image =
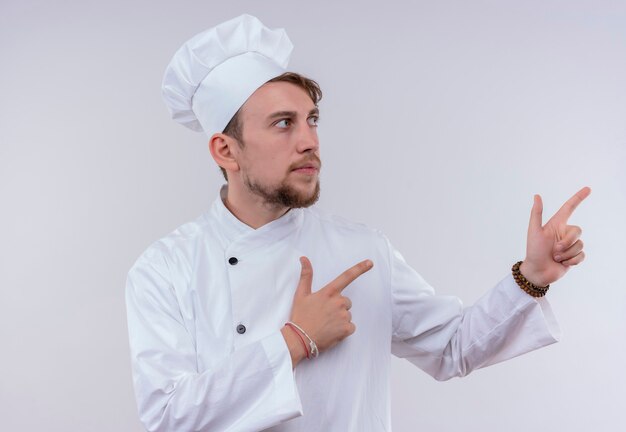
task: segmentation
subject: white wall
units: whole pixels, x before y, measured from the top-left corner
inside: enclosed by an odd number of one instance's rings
[[[561,343],[446,383],[436,382],[406,362],[393,359],[392,406],[394,431],[624,431],[626,292],[623,272],[626,240],[626,7],[624,1],[442,1],[438,2],[288,1],[67,1],[3,0],[0,4],[0,429],[10,431],[140,431],[132,390],[123,293],[127,270],[147,245],[207,209],[222,181],[208,153],[205,138],[170,121],[160,98],[160,80],[171,55],[188,37],[245,11],[256,15],[269,27],[285,27],[295,46],[291,67],[318,80],[325,91],[320,129],[324,166],[320,206],[383,230],[410,262],[441,293],[460,295],[468,305],[510,271],[512,263],[524,257],[528,219],[534,192],[543,196],[545,221],[581,186],[591,186],[592,194],[577,210],[569,223],[582,226],[587,259],[555,284],[548,295],[565,333]]]

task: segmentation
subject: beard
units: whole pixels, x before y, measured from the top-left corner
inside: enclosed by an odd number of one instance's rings
[[[258,183],[251,179],[246,175],[243,176],[244,184],[250,191],[263,199],[266,205],[273,207],[304,208],[311,206],[318,201],[320,194],[320,183],[318,178],[316,181],[315,189],[310,193],[306,194],[295,189],[284,181],[276,187],[269,187]]]

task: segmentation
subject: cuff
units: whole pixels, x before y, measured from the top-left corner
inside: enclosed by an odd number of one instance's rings
[[[535,330],[535,336],[538,346],[545,346],[559,341],[561,337],[561,330],[547,298],[547,295],[543,297],[534,297],[528,294],[521,289],[513,277],[511,272],[500,283],[501,287],[506,291],[509,298],[512,303],[518,305],[528,305],[523,308],[529,316],[529,323]]]
[[[273,384],[277,395],[275,406],[275,416],[285,421],[304,415],[301,402],[293,371],[293,367],[289,350],[281,332],[277,331],[276,333],[263,339],[262,342],[263,347],[274,376]]]

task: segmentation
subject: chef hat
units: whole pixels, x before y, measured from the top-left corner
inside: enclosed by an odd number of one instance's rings
[[[257,89],[269,80],[285,72],[293,46],[284,29],[268,29],[255,17],[245,14],[198,34],[186,42],[174,55],[166,69],[162,85],[162,96],[174,120],[195,131],[204,131],[209,137],[218,132],[222,132],[236,112]]]

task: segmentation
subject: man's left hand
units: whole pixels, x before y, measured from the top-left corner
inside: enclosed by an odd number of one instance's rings
[[[526,257],[520,267],[521,274],[532,283],[539,286],[545,286],[558,280],[568,271],[570,266],[578,264],[584,260],[583,243],[579,238],[582,232],[580,227],[566,224],[576,207],[591,193],[590,187],[584,187],[568,200],[552,217],[546,224],[542,227],[542,216],[543,206],[541,196],[535,195],[528,228]]]

